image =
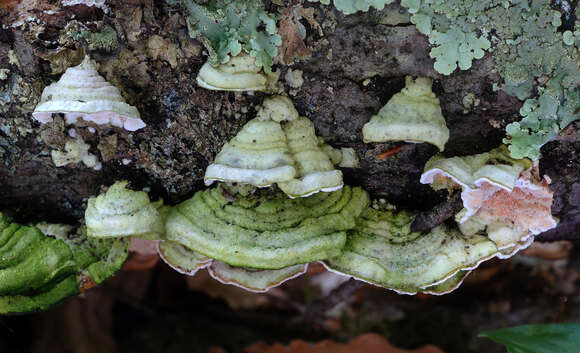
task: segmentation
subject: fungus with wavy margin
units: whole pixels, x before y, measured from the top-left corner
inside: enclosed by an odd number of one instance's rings
[[[273,92],[277,90],[276,85],[278,73],[274,72],[266,75],[261,66],[257,66],[255,62],[255,58],[246,53],[243,53],[233,57],[227,62],[214,67],[208,61],[203,65],[198,74],[196,79],[199,86],[203,88],[211,90],[232,91],[262,91]]]
[[[266,187],[275,183],[291,197],[305,197],[321,191],[334,191],[343,186],[342,172],[336,170],[330,157],[326,152],[315,133],[314,126],[307,118],[300,117],[291,100],[283,96],[274,96],[265,99],[255,119],[249,121],[231,141],[225,144],[213,163],[208,167],[204,178],[206,185],[210,185],[215,181],[244,183],[259,187]]]
[[[54,114],[64,114],[67,124],[74,124],[79,118],[100,125],[109,123],[114,126],[123,128],[129,131],[134,131],[147,126],[141,119],[138,110],[125,102],[118,89],[106,81],[97,71],[97,63],[86,56],[81,64],[67,69],[58,82],[53,83],[44,89],[39,103],[32,114],[35,119],[42,123],[52,122]]]
[[[35,226],[24,226],[13,222],[0,212],[0,314],[21,313],[46,309],[99,283],[110,277],[120,269],[127,256],[128,242],[120,239],[88,239],[81,228],[76,234],[70,226],[42,223]]]
[[[355,228],[347,232],[347,241],[341,255],[324,261],[327,269],[393,290],[401,294],[414,294],[418,292],[426,292],[434,294],[445,294],[457,288],[470,270],[478,266],[481,262],[498,255],[498,250],[495,244],[484,236],[476,235],[467,236],[460,233],[458,229],[442,225],[434,228],[427,233],[411,232],[410,227],[415,215],[404,211],[397,212],[386,210],[379,210],[369,207],[359,217]]]
[[[421,183],[430,183],[435,189],[448,188],[462,188],[462,197],[464,209],[457,214],[456,219],[462,232],[468,234],[484,233],[504,252],[503,257],[509,257],[519,250],[530,245],[533,240],[533,236],[556,227],[556,221],[551,214],[553,195],[548,186],[550,179],[539,177],[537,164],[528,159],[516,160],[511,158],[508,150],[504,145],[489,152],[470,156],[447,158],[437,156],[428,161],[421,179]]]
[[[330,193],[319,193],[308,198],[290,199],[283,193],[275,189],[262,189],[229,187],[224,183],[215,188],[197,192],[194,197],[172,208],[166,220],[167,239],[181,244],[194,251],[234,266],[261,269],[277,269],[324,259],[339,255],[346,239],[345,231],[355,226],[355,217],[369,204],[369,197],[363,189],[345,186],[342,190]]]
[[[404,141],[414,143],[429,143],[438,147],[442,152],[449,137],[449,132],[442,114],[439,100],[431,90],[432,79],[424,77],[414,78],[407,75],[405,88],[391,98],[387,103],[363,128],[363,136],[364,142]]]
[[[274,270],[269,270],[237,267],[231,266],[215,259],[207,268],[209,273],[213,278],[222,283],[236,286],[249,291],[261,293],[266,292],[270,289],[276,287],[289,280],[300,276],[306,272],[309,264],[300,264],[286,267]]]

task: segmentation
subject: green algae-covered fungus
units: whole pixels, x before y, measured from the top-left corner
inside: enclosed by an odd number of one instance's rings
[[[335,169],[328,149],[316,136],[313,123],[306,118],[300,117],[291,100],[283,96],[273,96],[265,99],[255,119],[249,121],[235,137],[224,146],[211,165],[207,168],[204,179],[207,186],[215,181],[244,183],[259,187],[269,186],[275,183],[290,197],[305,197],[320,191],[335,191],[343,186],[342,173]],[[343,158],[342,152],[338,162],[342,162]]]
[[[110,124],[130,131],[134,131],[147,126],[140,118],[140,114],[136,108],[126,103],[120,93],[119,89],[107,82],[97,71],[97,64],[87,56],[80,65],[67,69],[58,82],[53,83],[44,89],[39,103],[32,114],[35,119],[42,123],[52,122],[54,114],[64,114],[67,124],[74,124],[79,118],[99,124]]]
[[[306,198],[290,199],[283,193],[274,189],[258,189],[251,193],[242,194],[224,184],[220,184],[215,188],[197,192],[194,197],[174,207],[169,214],[166,222],[167,238],[181,244],[194,251],[234,266],[264,269],[277,269],[336,256],[344,245],[346,236],[345,231],[354,226],[355,218],[369,203],[368,195],[362,189],[347,187],[333,193],[320,193]]]
[[[269,270],[235,267],[227,264],[220,261],[214,260],[208,268],[209,274],[215,279],[222,283],[227,284],[234,285],[249,291],[256,292],[265,292],[272,288],[277,286],[288,280],[299,276],[305,273],[307,269],[308,264],[300,264],[275,270]]]
[[[424,172],[421,177],[421,183],[426,184],[431,184],[436,189],[451,187],[450,181],[457,184],[464,188],[475,189],[483,182],[487,182],[509,190],[512,190],[521,172],[531,167],[532,163],[529,159],[516,160],[510,157],[508,149],[504,145],[494,149],[489,152],[473,155],[458,157],[444,158],[438,155],[432,158],[426,163]]]
[[[114,184],[103,194],[89,199],[85,215],[85,220],[89,237],[121,237],[132,236],[150,240],[163,239],[165,232],[164,217],[168,210],[161,201],[152,203],[146,192],[126,189],[128,181],[119,181]]]
[[[340,189],[343,185],[342,172],[335,169],[332,161],[330,157],[319,144],[319,140],[315,134],[314,124],[308,119],[304,117],[299,117],[298,119],[286,122],[283,126],[290,152],[295,162],[296,174],[292,180],[277,183],[281,190],[291,197],[306,197],[311,195],[320,191],[329,192]]]
[[[457,229],[444,226],[439,226],[424,234],[410,231],[410,225],[413,219],[413,215],[403,211],[399,212],[375,210],[369,207],[357,220],[357,226],[352,230],[348,231],[346,244],[341,255],[325,261],[326,266],[332,270],[405,294],[413,294],[420,291],[440,292],[444,293],[452,290],[461,283],[459,271],[467,271],[479,265],[483,261],[496,255],[498,250],[494,243],[483,236],[478,235],[464,236]]]
[[[213,66],[208,62],[203,65],[198,74],[196,79],[199,86],[211,90],[236,91],[276,91],[275,85],[277,80],[277,75],[264,73],[261,67],[257,66],[254,58],[248,54],[240,54],[233,57],[226,63]]]
[[[162,260],[172,268],[180,273],[192,276],[200,269],[204,268],[210,265],[212,261],[212,259],[208,257],[189,249],[177,242],[164,240],[158,243],[158,253]]]
[[[406,76],[406,87],[392,97],[387,103],[363,128],[363,138],[365,142],[406,141],[416,143],[423,142],[430,143],[438,147],[442,152],[449,137],[449,132],[442,114],[439,100],[431,90],[432,82],[431,78],[421,77],[414,80],[411,76]]]
[[[0,212],[0,313],[21,313],[47,309],[63,300],[107,279],[119,270],[126,258],[128,243],[122,240],[109,240],[91,239],[82,234],[69,233],[72,228],[45,224],[38,225],[48,233],[43,233],[38,227],[24,226],[14,223]]]

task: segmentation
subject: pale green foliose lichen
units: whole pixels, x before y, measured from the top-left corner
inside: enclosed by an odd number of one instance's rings
[[[103,194],[89,199],[85,213],[85,221],[87,226],[88,236],[104,238],[113,237],[123,237],[132,236],[145,239],[154,240],[164,239],[165,233],[164,219],[168,211],[168,207],[164,207],[161,200],[152,204],[146,192],[142,191],[135,191],[127,189],[128,181],[119,181],[114,184]]]
[[[82,232],[74,234],[71,227],[62,225],[38,224],[48,233],[44,234],[38,227],[24,226],[14,223],[0,212],[0,314],[13,313],[21,313],[47,309],[63,300],[107,279],[120,269],[127,256],[128,242],[121,240],[111,240],[89,239]]]
[[[363,138],[365,142],[405,141],[414,143],[425,142],[435,145],[442,151],[449,137],[449,132],[442,114],[439,100],[431,90],[432,82],[431,78],[421,77],[414,79],[407,75],[405,88],[391,98],[387,103],[363,128]]]
[[[346,235],[345,231],[354,227],[355,218],[369,203],[368,194],[359,188],[351,188],[347,186],[338,191],[330,193],[320,193],[306,198],[290,199],[283,193],[275,189],[257,189],[252,192],[247,190],[241,193],[235,188],[221,184],[216,188],[197,192],[194,197],[174,207],[168,215],[166,226],[168,240],[179,243],[194,251],[234,266],[264,269],[277,269],[327,258],[337,256],[344,245]]]
[[[204,6],[197,4],[192,0],[183,0],[189,12],[188,23],[191,37],[201,39],[209,53],[209,63],[214,66],[227,63],[231,57],[237,56],[243,51],[255,58],[255,65],[259,68],[263,67],[266,73],[270,73],[273,59],[277,54],[277,46],[281,45],[281,38],[278,33],[275,17],[266,11],[262,2],[258,0],[211,0]]]
[[[547,142],[572,121],[579,118],[577,110],[580,105],[580,52],[576,33],[580,33],[577,18],[574,30],[560,31],[562,13],[552,9],[549,1],[539,0],[494,0],[482,1],[460,0],[402,0],[401,4],[406,7],[412,15],[411,21],[415,24],[420,32],[428,36],[430,43],[435,45],[430,54],[436,59],[435,69],[444,74],[451,74],[459,64],[460,69],[468,69],[473,59],[481,58],[486,50],[491,53],[503,83],[497,86],[507,93],[526,101],[521,112],[523,120],[509,124],[506,129],[508,137],[503,141],[509,145],[512,157],[538,159],[540,147]],[[535,87],[539,93],[533,97]]]
[[[440,225],[425,234],[410,231],[410,225],[414,218],[413,213],[376,210],[369,207],[357,220],[356,228],[347,232],[347,242],[340,256],[325,260],[326,266],[332,270],[405,294],[413,294],[423,291],[441,294],[454,290],[461,282],[465,271],[475,268],[483,261],[497,255],[498,250],[495,244],[484,236],[476,235],[465,236],[455,228]]]
[[[336,8],[342,12],[347,15],[355,13],[359,11],[368,11],[372,6],[378,10],[382,10],[386,4],[390,4],[394,0],[333,0],[333,3]],[[330,0],[308,0],[311,2],[319,2],[326,5],[330,4]]]

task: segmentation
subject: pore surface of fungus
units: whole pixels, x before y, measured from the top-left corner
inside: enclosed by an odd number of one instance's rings
[[[126,189],[128,181],[119,181],[114,184],[103,194],[89,199],[85,213],[88,236],[93,237],[119,237],[132,236],[151,240],[162,239],[165,233],[164,218],[168,209],[162,205],[162,201],[152,203],[146,192]]]
[[[197,76],[197,82],[200,87],[211,90],[238,91],[274,91],[277,79],[277,75],[274,73],[267,74],[263,72],[262,67],[256,65],[255,58],[245,53],[231,58],[228,62],[220,64],[214,67],[208,61],[203,65]]]
[[[277,269],[336,256],[340,253],[346,238],[345,230],[354,227],[354,219],[369,203],[368,195],[362,189],[347,187],[331,193],[320,193],[307,198],[290,199],[283,193],[274,189],[259,189],[243,194],[221,183],[217,188],[197,192],[194,197],[172,208],[166,222],[167,238],[202,254],[233,266],[266,269]]]
[[[550,213],[553,195],[548,186],[548,180],[539,177],[537,168],[529,159],[515,160],[510,157],[507,147],[503,146],[489,152],[471,156],[447,158],[435,157],[427,163],[421,179],[421,183],[431,183],[434,188],[462,188],[461,194],[464,208],[456,217],[463,234],[473,234],[486,231],[488,237],[508,256],[531,243],[530,237],[555,227],[557,223]]]
[[[548,180],[539,177],[537,167],[528,159],[515,160],[510,157],[508,149],[504,145],[492,151],[471,156],[447,158],[435,157],[427,162],[421,180],[423,184],[431,183],[434,188],[449,187],[462,187],[461,196],[464,208],[456,217],[462,231],[468,235],[485,229],[489,237],[502,249],[507,249],[526,241],[530,234],[538,234],[556,226],[556,222],[552,216],[551,211],[553,196],[548,186]]]
[[[347,232],[347,243],[341,255],[324,261],[329,269],[405,294],[413,294],[420,291],[429,291],[433,293],[445,293],[452,290],[461,283],[462,276],[457,274],[461,271],[467,271],[478,266],[480,262],[496,255],[498,250],[494,243],[483,236],[477,235],[464,236],[455,228],[439,226],[424,234],[410,231],[410,225],[414,217],[406,212],[383,211],[369,208],[358,218],[356,228]]]
[[[160,241],[158,244],[158,253],[162,260],[172,268],[180,273],[192,276],[200,269],[204,268],[210,265],[212,259],[208,257],[187,248],[179,243],[171,241]]]
[[[307,269],[308,264],[300,264],[275,270],[268,270],[237,267],[231,266],[215,259],[207,269],[210,275],[221,283],[234,285],[253,292],[265,292],[272,288],[277,286],[288,280],[299,276],[305,273]]]
[[[144,127],[145,123],[140,119],[140,115],[136,108],[126,103],[117,88],[108,83],[97,71],[97,64],[87,56],[80,65],[67,69],[58,82],[53,83],[44,89],[39,103],[32,114],[35,119],[42,123],[53,121],[52,114],[64,114],[68,124],[72,124],[79,118],[99,124],[110,124],[133,132]]]
[[[299,115],[289,98],[281,96],[273,96],[265,100],[255,119],[249,121],[231,141],[225,144],[213,163],[208,167],[204,179],[207,186],[216,181],[244,183],[259,187],[269,186],[275,183],[291,197],[304,197],[320,191],[333,191],[339,189],[343,184],[341,171],[335,169],[331,158],[327,152],[332,150],[324,147],[315,133],[314,126],[310,120]],[[341,154],[339,162],[343,159]]]
[[[387,103],[363,128],[363,138],[365,142],[405,141],[415,143],[425,142],[435,145],[442,151],[449,137],[449,132],[442,114],[439,100],[431,90],[432,82],[431,78],[421,77],[414,79],[407,75],[405,88],[391,98]]]
[[[0,212],[0,313],[20,313],[46,309],[69,297],[105,280],[119,270],[127,256],[127,242],[120,240],[89,239],[83,234],[72,234],[70,227],[42,224],[38,225],[48,233],[43,233],[38,227],[24,226],[14,223]]]

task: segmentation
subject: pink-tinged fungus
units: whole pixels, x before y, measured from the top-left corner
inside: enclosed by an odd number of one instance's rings
[[[462,188],[463,209],[456,216],[461,232],[468,235],[484,232],[503,253],[503,257],[509,257],[519,250],[530,245],[533,240],[533,236],[555,227],[556,221],[551,214],[553,195],[548,186],[550,179],[538,177],[538,167],[529,160],[515,160],[510,157],[507,148],[503,146],[486,153],[470,156],[443,159],[438,156],[429,161],[421,178],[421,183],[431,183],[434,188]]]
[[[35,119],[42,123],[52,122],[54,114],[64,114],[67,124],[74,124],[79,118],[100,125],[109,123],[114,126],[123,128],[129,131],[135,131],[146,126],[136,108],[126,103],[120,93],[119,89],[107,82],[97,71],[97,63],[86,56],[80,65],[67,69],[58,82],[53,83],[44,89],[39,103],[32,114]]]

